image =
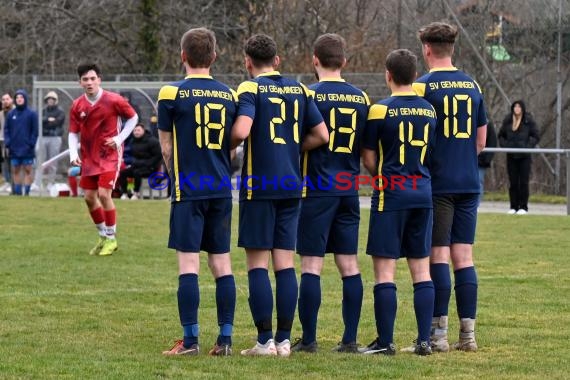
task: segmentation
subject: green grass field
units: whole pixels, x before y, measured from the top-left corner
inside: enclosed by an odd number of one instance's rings
[[[480,214],[475,253],[479,277],[478,342],[481,350],[476,353],[455,352],[424,357],[401,353],[393,357],[371,357],[331,353],[342,332],[340,309],[341,284],[331,257],[327,257],[323,279],[323,302],[320,310],[318,337],[321,351],[316,355],[300,354],[287,358],[213,358],[203,354],[198,357],[163,357],[160,353],[181,336],[176,303],[177,267],[175,255],[165,247],[168,233],[169,205],[167,201],[117,202],[119,225],[119,251],[111,257],[91,257],[86,254],[96,241],[96,234],[82,200],[1,197],[0,203],[0,379],[80,379],[261,378],[290,379],[368,378],[493,379],[568,379],[570,307],[568,295],[570,291],[570,218],[531,215],[523,217],[489,214]],[[235,246],[238,234],[234,232],[232,253],[238,291],[234,343],[235,353],[254,344],[255,332],[248,306],[247,276],[243,251]],[[415,336],[411,285],[405,262],[400,262],[397,277],[399,301],[395,335],[396,344],[400,348],[411,343]],[[203,259],[202,264],[200,323],[202,349],[207,351],[217,335],[214,283]],[[360,259],[365,287],[365,296],[359,333],[359,343],[368,344],[375,336],[372,289],[373,279],[369,257],[361,253]],[[360,252],[364,253],[367,230],[368,211],[363,209]],[[453,297],[450,307],[450,339],[458,336]],[[300,337],[300,324],[296,320],[292,337]],[[234,231],[237,225],[237,205],[234,210]]]

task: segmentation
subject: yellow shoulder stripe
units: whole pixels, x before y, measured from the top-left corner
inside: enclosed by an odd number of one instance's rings
[[[478,89],[480,93],[481,95],[482,93],[482,92],[481,88],[477,82],[475,80],[474,82]]]
[[[161,89],[159,93],[158,100],[175,100],[177,95],[178,87],[170,85],[166,85],[161,88]]]
[[[386,105],[380,104],[375,104],[370,107],[370,108],[368,116],[368,120],[380,120],[385,119],[387,112],[388,108]]]
[[[418,96],[423,97],[425,96],[426,83],[420,83],[416,82],[412,84],[413,91],[414,90]]]
[[[238,96],[236,91],[232,89],[230,89],[232,96],[235,102],[239,101],[238,100]]]
[[[370,106],[370,101],[368,95],[363,91],[362,93],[365,99],[367,107],[368,106]]]
[[[238,96],[246,92],[251,92],[249,93],[257,94],[258,90],[258,84],[257,82],[249,81],[245,81],[240,84],[237,90],[237,94]]]

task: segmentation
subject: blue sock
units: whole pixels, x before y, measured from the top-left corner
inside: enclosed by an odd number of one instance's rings
[[[447,316],[450,297],[451,295],[451,278],[449,270],[449,264],[442,263],[438,264],[430,264],[430,272],[435,291],[434,308],[434,317]]]
[[[414,307],[418,331],[418,342],[429,341],[430,337],[431,323],[433,314],[434,302],[434,286],[432,281],[426,281],[413,284],[414,290]]]
[[[298,295],[298,285],[294,268],[288,268],[275,272],[276,286],[276,300],[277,322],[277,328],[275,336],[275,341],[278,343],[290,338],[292,326],[294,318]]]
[[[31,185],[25,185],[24,187],[25,191],[25,195],[29,195],[31,187]]]
[[[457,310],[459,318],[469,318],[474,319],[476,318],[477,294],[478,285],[476,272],[474,266],[463,268],[454,272],[455,276],[455,290]]]
[[[273,295],[267,269],[260,268],[256,268],[248,271],[249,293],[249,304],[253,319],[258,331],[258,337],[257,341],[261,344],[264,344],[273,337],[272,329]]]
[[[363,286],[360,273],[355,275],[342,278],[343,284],[343,289],[342,312],[345,328],[342,340],[342,343],[356,342],[357,332],[361,311],[363,296]]]
[[[20,184],[14,184],[13,188],[15,196],[16,195],[22,195],[22,185]]]
[[[198,310],[200,299],[198,280],[198,275],[193,273],[179,275],[179,285],[177,294],[178,298],[178,304],[180,321],[184,331],[184,346],[188,348],[193,344],[198,343]]]
[[[386,347],[391,343],[393,343],[393,335],[395,320],[397,309],[397,297],[396,293],[397,289],[395,283],[380,283],[374,286],[374,307],[377,331],[379,339],[379,343],[381,347]]]
[[[317,318],[321,302],[321,293],[320,276],[310,273],[303,273],[301,276],[298,305],[299,311],[299,319],[301,323],[303,332],[302,338],[304,344],[309,344],[316,341]]]
[[[236,289],[234,275],[226,275],[216,279],[216,300],[218,324],[220,327],[220,333],[217,339],[217,344],[232,344],[231,338],[232,334],[235,310],[236,302]]]

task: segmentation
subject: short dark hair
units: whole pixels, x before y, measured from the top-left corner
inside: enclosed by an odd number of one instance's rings
[[[83,63],[78,65],[77,70],[77,72],[80,79],[83,75],[92,70],[96,73],[99,78],[101,74],[101,68],[95,63],[90,62],[88,63]]]
[[[260,67],[273,64],[274,59],[277,54],[277,44],[270,36],[263,34],[257,34],[250,37],[246,42],[244,46],[244,51],[247,56],[251,58],[252,62],[255,67]]]
[[[331,69],[341,69],[345,61],[345,57],[346,43],[343,37],[337,34],[327,33],[318,37],[313,46],[314,55],[318,58],[323,67]]]
[[[408,85],[413,83],[416,77],[417,65],[417,58],[410,50],[404,49],[398,49],[389,53],[386,59],[386,68],[390,73],[395,84],[400,85]]]
[[[191,68],[207,68],[211,66],[215,58],[216,40],[215,33],[207,28],[195,28],[189,30],[182,36],[180,44],[181,46],[181,50],[185,53],[187,62]]]
[[[418,32],[419,39],[421,40],[422,44],[429,44],[437,57],[447,56],[451,56],[454,44],[458,35],[458,31],[456,27],[446,23],[440,22],[433,22],[421,28]]]

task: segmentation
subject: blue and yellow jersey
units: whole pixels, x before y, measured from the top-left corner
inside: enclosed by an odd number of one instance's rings
[[[415,208],[432,208],[430,176],[427,166],[437,121],[434,107],[426,101],[412,92],[392,93],[392,96],[371,106],[363,137],[363,147],[377,152],[378,175],[375,180],[371,206],[372,210],[385,211],[401,210]]]
[[[183,80],[161,87],[158,99],[158,128],[173,134],[173,160],[171,168],[172,177],[172,202],[213,198],[231,198],[230,140],[231,136],[231,128],[236,118],[237,106],[237,95],[232,89],[206,75],[189,75]]]
[[[430,171],[432,175],[432,190],[434,194],[463,193],[479,193],[478,164],[476,145],[477,128],[487,125],[487,118],[481,89],[475,81],[467,75],[455,68],[441,68],[432,70],[418,79],[412,86],[417,94],[432,104],[437,112],[438,122],[436,130],[434,151],[430,161]]]
[[[301,163],[303,176],[307,184],[303,192],[303,197],[322,196],[348,196],[359,194],[355,185],[347,189],[346,183],[339,182],[340,177],[347,181],[354,183],[354,179],[360,174],[360,152],[361,138],[367,118],[370,102],[366,93],[341,79],[325,79],[309,87],[319,110],[323,117],[329,132],[329,143],[313,150],[303,153]]]
[[[238,88],[239,107],[237,115],[244,115],[254,119],[250,134],[245,141],[244,150],[244,159],[240,189],[240,200],[301,198],[302,184],[300,161],[301,148],[303,139],[308,130],[323,121],[321,116],[308,89],[297,81],[283,77],[276,70],[258,76],[254,79],[243,82]]]

